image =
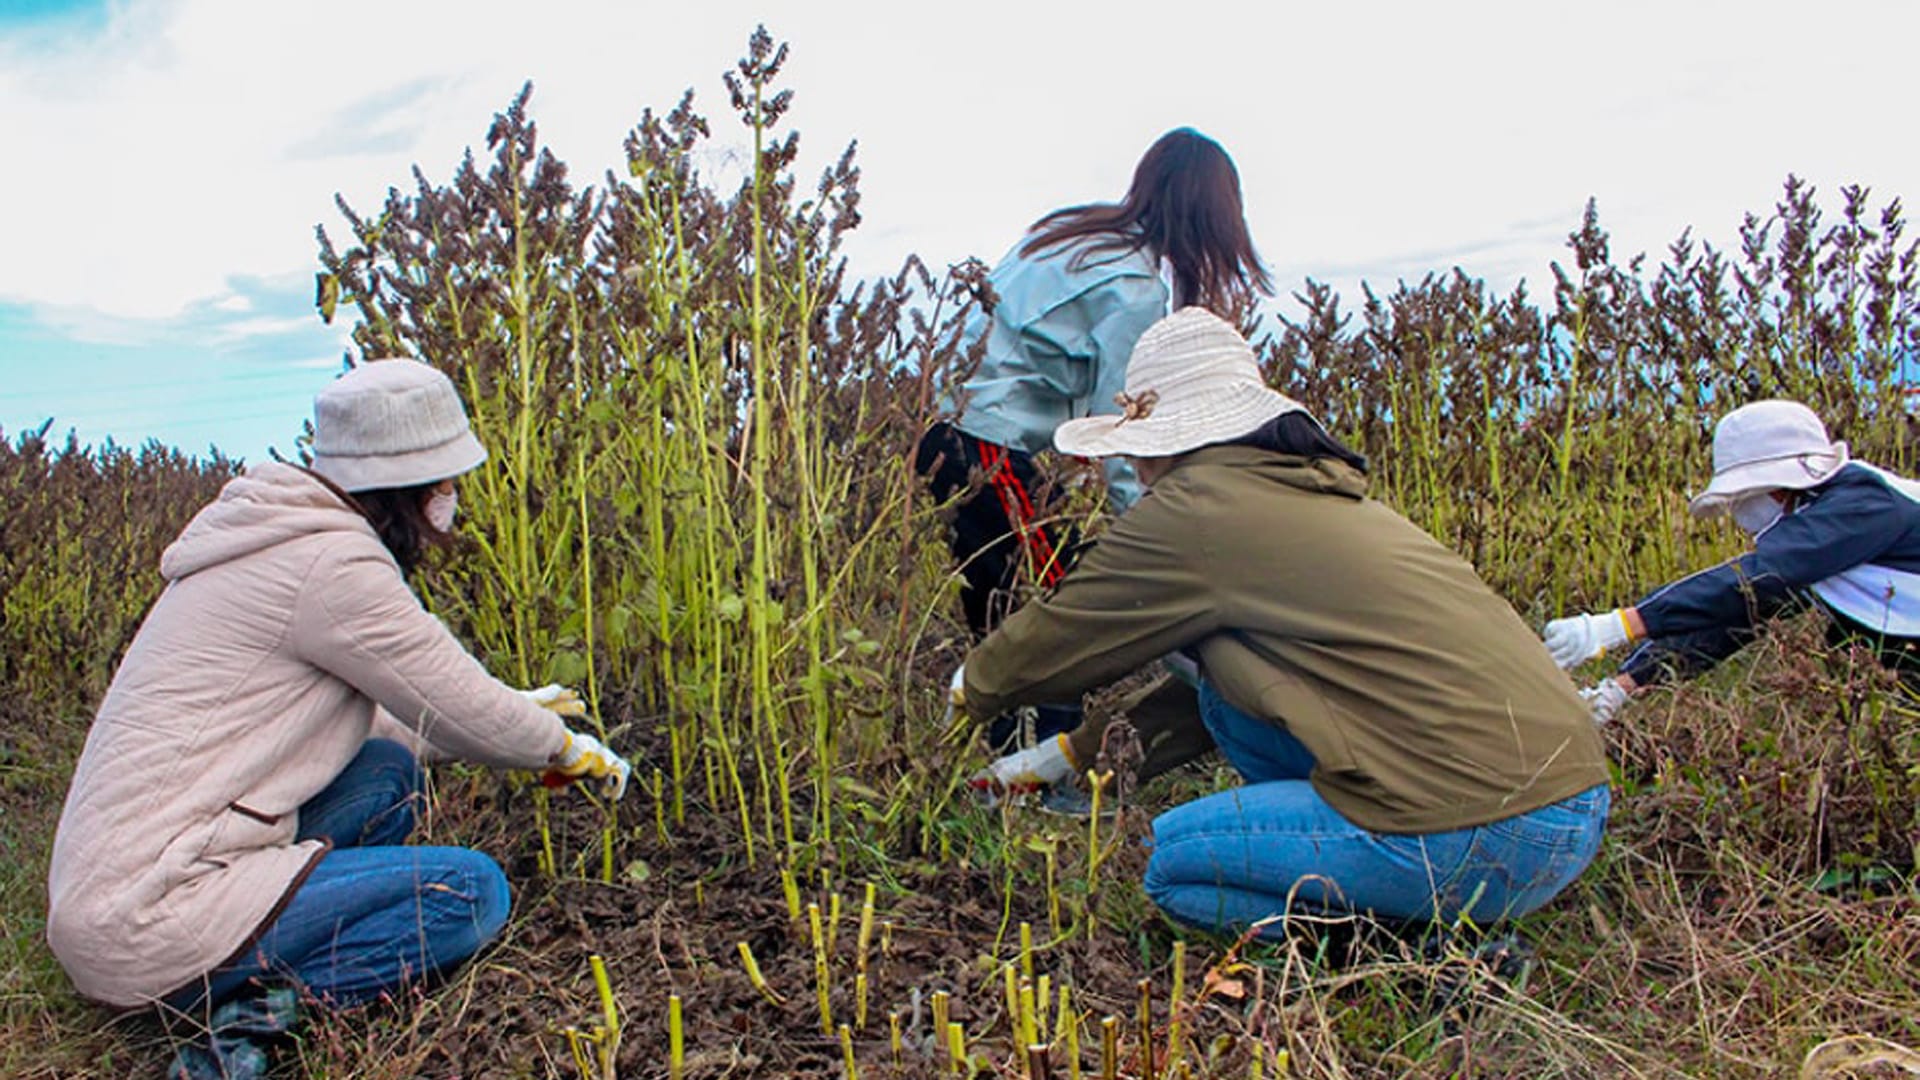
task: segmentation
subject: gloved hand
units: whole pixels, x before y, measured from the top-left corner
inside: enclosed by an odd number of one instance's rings
[[[575,690],[555,684],[550,684],[537,689],[517,691],[535,704],[566,717],[578,717],[586,715],[587,706]]]
[[[965,674],[964,662],[955,669],[950,679],[944,720],[946,726],[950,728],[954,722],[956,712],[965,706],[964,678]]]
[[[1589,706],[1594,722],[1599,726],[1609,722],[1619,707],[1629,700],[1629,692],[1617,679],[1609,678],[1597,684],[1579,691],[1580,696]]]
[[[1062,734],[1041,741],[1033,746],[999,758],[969,780],[969,786],[979,792],[993,794],[1024,794],[1058,783],[1075,773],[1078,768],[1066,736]]]
[[[1549,621],[1543,632],[1543,640],[1553,658],[1562,669],[1569,669],[1632,640],[1625,618],[1625,609],[1615,609],[1602,614],[1582,614]]]
[[[541,778],[548,787],[559,787],[579,779],[602,780],[609,796],[616,802],[622,797],[631,772],[631,765],[592,735],[568,730],[566,743]]]

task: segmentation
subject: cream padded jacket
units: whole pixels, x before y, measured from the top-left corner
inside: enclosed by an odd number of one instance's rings
[[[566,735],[559,719],[490,676],[408,588],[399,567],[363,517],[310,473],[273,462],[248,469],[194,518],[160,561],[167,584],[119,666],[87,738],[55,837],[49,880],[48,942],[82,994],[121,1007],[150,1002],[204,974],[249,945],[326,850],[319,840],[295,844],[299,807],[328,784],[359,751],[381,709],[449,756],[504,767],[538,768],[562,748]]]

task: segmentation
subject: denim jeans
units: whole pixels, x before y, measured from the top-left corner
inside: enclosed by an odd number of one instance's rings
[[[299,840],[327,838],[334,844],[243,958],[170,995],[166,1004],[178,1010],[201,1009],[233,995],[251,980],[296,983],[321,1001],[349,1006],[379,997],[414,979],[451,967],[473,955],[503,927],[510,909],[510,893],[504,873],[490,857],[470,849],[404,845],[417,820],[421,775],[411,753],[397,742],[370,739],[334,781],[300,808]]]
[[[1154,822],[1153,852],[1144,878],[1147,894],[1176,922],[1227,933],[1237,932],[1268,916],[1293,912],[1332,913],[1364,912],[1398,921],[1450,921],[1464,913],[1482,925],[1536,909],[1577,878],[1597,852],[1610,803],[1606,784],[1532,811],[1471,828],[1428,834],[1391,834],[1368,831],[1344,819],[1307,782],[1316,761],[1304,745],[1278,725],[1244,714],[1203,684],[1200,711],[1220,750],[1243,776],[1243,786],[1197,799],[1161,814]],[[1282,931],[1276,923],[1264,935],[1278,937]]]

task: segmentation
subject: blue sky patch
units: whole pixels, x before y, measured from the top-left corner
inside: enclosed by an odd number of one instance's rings
[[[311,282],[299,286],[235,281],[233,294],[221,301],[197,304],[170,320],[112,320],[0,303],[0,434],[9,441],[51,419],[54,436],[73,430],[83,444],[98,445],[110,437],[121,445],[139,445],[152,438],[200,454],[214,446],[229,456],[264,461],[270,446],[291,457],[315,393],[340,371],[346,327],[323,325],[313,310]]]
[[[8,27],[16,24],[52,20],[67,20],[104,23],[111,7],[107,0],[5,0],[0,6],[0,27]]]

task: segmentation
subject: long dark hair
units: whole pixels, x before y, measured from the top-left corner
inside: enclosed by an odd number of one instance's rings
[[[1120,202],[1087,204],[1054,211],[1035,223],[1018,253],[1024,257],[1087,237],[1094,240],[1075,256],[1075,266],[1102,252],[1126,253],[1145,247],[1170,261],[1177,291],[1173,307],[1198,304],[1230,320],[1240,317],[1256,291],[1271,295],[1272,284],[1257,255],[1246,226],[1238,174],[1230,157],[1215,141],[1190,128],[1178,128],[1157,139],[1137,164],[1128,192]]]
[[[308,473],[316,478],[367,520],[405,574],[411,575],[429,548],[444,544],[450,539],[449,535],[435,530],[425,516],[424,501],[439,481],[405,487],[377,489],[348,493],[330,480],[309,469]]]

